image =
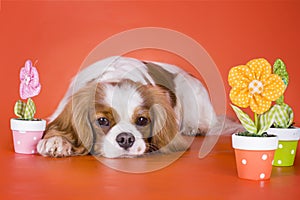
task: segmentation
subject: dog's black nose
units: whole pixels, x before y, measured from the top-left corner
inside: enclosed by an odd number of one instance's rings
[[[116,140],[120,147],[124,148],[125,150],[129,148],[134,144],[135,140],[135,138],[131,133],[123,132],[124,133],[119,133],[121,134],[117,135]]]

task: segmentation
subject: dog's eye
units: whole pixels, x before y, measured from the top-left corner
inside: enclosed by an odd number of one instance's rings
[[[141,126],[145,126],[149,123],[149,119],[148,119],[145,117],[139,117],[137,118],[135,123],[137,124],[135,125]]]
[[[98,122],[100,126],[109,126],[110,124],[109,120],[106,118],[102,117],[98,119]]]

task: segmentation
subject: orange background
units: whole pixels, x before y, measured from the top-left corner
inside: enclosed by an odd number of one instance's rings
[[[88,54],[100,43],[113,35],[130,29],[149,26],[154,27],[161,27],[176,30],[194,39],[205,48],[217,65],[223,78],[227,95],[230,89],[227,83],[227,75],[230,67],[245,63],[253,58],[264,57],[272,64],[278,56],[286,62],[290,76],[290,84],[285,94],[286,100],[295,111],[295,121],[299,123],[298,110],[299,86],[300,80],[297,76],[300,71],[298,62],[299,58],[300,36],[300,3],[296,1],[282,2],[257,2],[253,3],[217,1],[209,2],[173,2],[169,1],[155,2],[32,2],[16,2],[2,1],[0,14],[1,34],[0,42],[1,60],[1,73],[0,78],[1,102],[0,107],[1,115],[0,126],[2,132],[9,127],[9,117],[14,117],[13,108],[15,101],[19,99],[19,71],[26,59],[38,60],[37,66],[39,71],[42,88],[40,95],[34,98],[38,109],[37,117],[45,118],[53,112],[66,90],[72,77],[77,73],[81,64]],[[166,62],[178,65],[193,73],[193,68],[181,59],[173,55],[149,50],[147,51],[129,53],[129,56],[133,56],[138,58]],[[231,108],[227,107],[228,115],[233,115]]]
[[[38,2],[16,2],[2,1],[0,14],[1,34],[0,42],[1,60],[0,90],[2,95],[0,107],[1,115],[0,126],[2,132],[9,127],[9,117],[14,117],[13,108],[15,101],[19,99],[19,71],[26,59],[38,60],[37,66],[40,74],[42,89],[40,95],[34,98],[38,108],[37,117],[45,118],[53,112],[66,90],[72,77],[77,73],[81,64],[88,54],[100,43],[113,35],[130,29],[149,26],[154,27],[161,27],[176,30],[194,39],[205,48],[217,65],[223,78],[227,94],[230,88],[227,83],[227,75],[230,67],[245,63],[253,58],[264,57],[272,64],[278,56],[283,59],[288,67],[290,75],[290,84],[285,94],[286,100],[295,111],[295,121],[299,123],[298,110],[299,87],[300,79],[296,77],[299,73],[298,63],[300,40],[300,2],[257,2],[253,3],[217,1],[209,2],[172,2],[168,1],[156,2]],[[193,68],[177,57],[149,50],[138,53],[129,53],[129,56],[145,59],[166,62],[178,65],[193,73]],[[231,109],[227,107],[228,115],[233,115]]]
[[[234,156],[229,137],[221,139],[208,158],[200,160],[197,156],[199,147],[203,138],[197,138],[191,151],[186,152],[182,158],[167,168],[154,173],[137,175],[116,172],[98,163],[90,156],[60,159],[44,158],[40,156],[30,156],[14,154],[11,135],[9,128],[9,118],[14,117],[13,108],[15,101],[19,99],[19,71],[26,59],[38,60],[37,66],[39,71],[42,87],[40,95],[34,98],[38,111],[36,117],[45,118],[53,112],[68,87],[70,80],[78,71],[81,64],[88,54],[100,43],[113,35],[130,29],[142,27],[162,27],[178,31],[194,39],[204,47],[215,62],[223,78],[227,95],[230,89],[227,83],[227,73],[232,66],[245,63],[253,58],[264,57],[272,63],[279,57],[285,61],[290,75],[290,84],[285,94],[285,99],[295,111],[295,120],[299,127],[300,117],[298,101],[300,82],[299,74],[300,20],[300,1],[273,2],[269,1],[255,2],[235,2],[223,1],[201,2],[174,2],[170,1],[148,2],[75,2],[66,1],[46,2],[17,1],[13,2],[2,0],[0,14],[0,60],[1,64],[0,83],[1,98],[0,107],[0,149],[1,173],[0,194],[7,195],[4,199],[14,199],[28,195],[39,199],[46,196],[54,198],[70,195],[75,199],[98,197],[94,193],[109,198],[111,194],[144,198],[144,194],[148,192],[148,197],[155,199],[166,199],[166,195],[183,199],[188,197],[196,199],[203,198],[223,199],[228,196],[239,199],[251,196],[255,198],[281,198],[288,193],[295,199],[299,196],[299,155],[296,160],[295,167],[285,168],[274,168],[272,180],[268,182],[250,182],[238,179],[235,167]],[[149,50],[128,53],[128,55],[143,59],[165,62],[181,66],[192,73],[196,73],[192,67],[181,58],[164,52]],[[123,162],[143,162],[145,159],[127,160]],[[231,109],[227,107],[228,115],[233,115]],[[120,163],[124,160],[113,160]]]

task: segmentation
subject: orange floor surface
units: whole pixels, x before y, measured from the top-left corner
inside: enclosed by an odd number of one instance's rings
[[[1,174],[0,185],[0,199],[251,199],[299,199],[300,195],[299,185],[300,181],[300,153],[298,149],[295,165],[291,167],[273,167],[272,175],[270,181],[250,181],[237,178],[234,153],[231,147],[231,141],[229,136],[222,136],[210,154],[203,159],[198,159],[198,152],[204,138],[200,137],[195,138],[190,150],[186,152],[178,159],[168,166],[153,172],[135,174],[122,172],[107,166],[92,156],[61,158],[47,158],[37,155],[24,155],[14,153],[10,133],[2,134],[0,142],[0,158],[1,162],[0,169]],[[130,159],[106,159],[102,160],[117,168],[136,167],[146,168],[164,162],[172,157],[172,155],[155,155],[146,157]]]

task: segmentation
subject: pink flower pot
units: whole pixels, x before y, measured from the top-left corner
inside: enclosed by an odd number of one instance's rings
[[[46,121],[44,120],[29,121],[25,120],[17,119],[11,119],[10,121],[11,129],[13,133],[14,149],[16,153],[27,154],[34,154],[37,152],[36,149],[37,144],[42,137],[46,126]]]

